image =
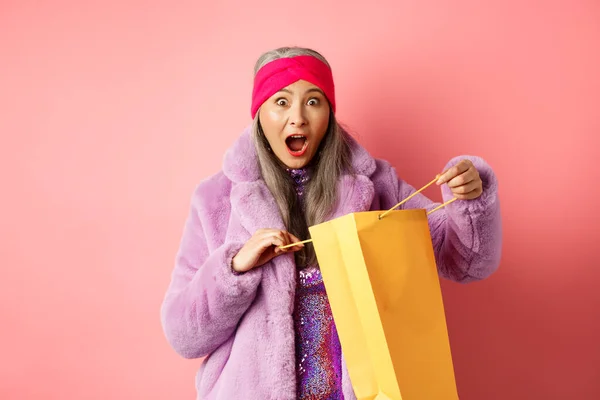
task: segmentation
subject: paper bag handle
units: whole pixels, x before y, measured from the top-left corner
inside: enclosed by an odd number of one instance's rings
[[[421,192],[434,183],[438,180],[441,175],[439,173],[433,180],[418,190],[413,193],[390,209],[386,211],[378,216],[380,220],[386,215],[395,209],[409,200],[414,196]],[[448,201],[427,212],[427,216],[428,215],[442,208],[456,200],[458,198],[453,198]]]
[[[440,175],[439,173],[433,180],[401,201],[393,207],[378,216],[380,220],[386,215],[392,211],[406,202],[414,196],[421,192],[434,183],[439,179]],[[447,201],[431,210],[427,212],[427,216],[428,215],[442,208],[458,199],[456,197]],[[298,245],[298,244],[312,242],[312,239],[309,239],[294,243],[284,246],[280,246],[279,249],[284,249]]]

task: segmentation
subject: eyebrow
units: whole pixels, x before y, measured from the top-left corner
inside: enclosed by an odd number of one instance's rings
[[[311,88],[307,90],[306,93],[317,92],[323,95],[324,97],[324,94],[322,90],[318,88]],[[288,89],[284,88],[280,90],[277,92],[285,92],[291,94],[293,94],[293,92]]]

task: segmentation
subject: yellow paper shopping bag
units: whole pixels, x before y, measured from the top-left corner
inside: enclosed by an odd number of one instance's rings
[[[425,209],[410,210],[388,211],[381,219],[382,211],[356,212],[309,228],[337,328],[353,388],[358,399],[421,400],[454,400],[458,398],[440,285]]]

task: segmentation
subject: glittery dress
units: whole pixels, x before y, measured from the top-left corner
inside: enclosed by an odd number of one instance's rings
[[[341,347],[320,271],[318,265],[313,265],[298,271],[294,316],[295,329],[296,365],[299,400],[336,400],[343,399],[342,386],[341,359]],[[304,189],[306,183],[310,177],[307,169],[291,169],[288,170],[296,185],[296,191],[301,202],[303,201]]]

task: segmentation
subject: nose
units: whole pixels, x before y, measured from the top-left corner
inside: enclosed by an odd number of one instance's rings
[[[291,126],[299,127],[305,125],[307,121],[305,114],[305,106],[300,102],[298,102],[291,107],[290,108],[290,115],[289,122]]]

